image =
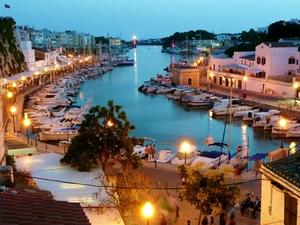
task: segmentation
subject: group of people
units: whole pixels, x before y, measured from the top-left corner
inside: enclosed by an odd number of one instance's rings
[[[146,145],[144,152],[145,150],[145,159],[149,161],[149,162],[157,160],[156,159],[156,149],[155,144],[151,144],[150,146]]]

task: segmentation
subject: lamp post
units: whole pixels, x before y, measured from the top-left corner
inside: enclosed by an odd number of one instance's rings
[[[31,122],[28,118],[28,116],[26,112],[25,114],[24,125],[27,129],[27,141],[29,145],[29,127],[31,123]]]
[[[15,106],[12,106],[10,109],[11,114],[13,119],[13,130],[15,134],[15,118],[14,120],[15,114],[17,110]]]
[[[153,208],[150,202],[147,202],[143,207],[143,213],[146,217],[147,219],[147,225],[149,225],[149,217],[152,216],[153,212]]]
[[[246,84],[248,79],[247,76],[243,76],[245,77],[243,79],[245,83],[245,87],[244,91],[246,92]]]
[[[295,94],[294,103],[294,108],[297,104],[297,100],[296,102],[297,98],[297,90],[299,85],[297,84],[299,83],[294,83],[293,86],[295,90]]]
[[[214,76],[214,74],[212,73],[209,74],[210,78],[210,89],[212,89],[212,80]]]
[[[186,164],[187,152],[189,148],[189,144],[186,142],[185,141],[182,145],[182,148],[184,152],[184,156],[185,162],[184,160],[185,164],[184,162],[185,166]]]
[[[283,144],[284,134],[284,128],[286,125],[286,121],[283,117],[279,122],[280,125],[282,129],[281,128],[282,132],[282,135],[281,144],[280,148],[284,148]]]

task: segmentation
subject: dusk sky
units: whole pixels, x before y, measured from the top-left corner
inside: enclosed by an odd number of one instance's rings
[[[10,16],[16,21],[17,25],[28,25],[37,29],[46,28],[50,30],[57,31],[74,30],[78,32],[84,32],[96,36],[103,36],[120,37],[125,41],[131,40],[134,35],[139,39],[158,38],[171,36],[174,32],[183,32],[193,30],[205,30],[216,34],[223,33],[239,33],[243,31],[249,31],[252,27],[255,31],[258,27],[265,27],[280,20],[300,19],[299,8],[300,10],[300,0],[209,0],[205,1],[201,0],[97,0],[53,0],[49,1],[41,0],[4,0],[0,10],[1,16]],[[4,4],[10,5],[10,8],[4,8]]]

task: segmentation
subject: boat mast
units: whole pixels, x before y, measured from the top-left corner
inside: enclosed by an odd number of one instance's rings
[[[186,35],[186,58],[188,61],[188,37]]]
[[[99,63],[101,67],[102,61],[102,40],[100,40],[99,43]]]
[[[109,34],[107,34],[108,36],[109,50],[108,48],[109,58],[109,63],[111,63],[111,43]]]

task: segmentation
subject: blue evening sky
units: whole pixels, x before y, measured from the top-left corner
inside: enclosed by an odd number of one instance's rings
[[[54,31],[76,30],[78,32],[84,32],[96,36],[103,36],[120,37],[126,41],[131,40],[134,35],[139,39],[167,37],[176,32],[183,32],[193,30],[205,30],[216,34],[223,33],[238,33],[243,31],[247,31],[252,28],[255,30],[259,27],[264,27],[280,20],[300,19],[299,8],[300,10],[300,0],[190,0],[78,0],[4,0],[1,7],[0,16],[11,16],[16,21],[17,25],[28,25],[37,29],[47,28]],[[10,9],[5,9],[4,4],[10,5]]]

